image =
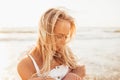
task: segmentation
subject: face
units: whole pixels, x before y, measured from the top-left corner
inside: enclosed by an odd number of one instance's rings
[[[55,26],[54,31],[56,43],[56,49],[59,50],[66,44],[66,40],[68,36],[70,29],[71,25],[69,24],[71,23],[65,20],[61,21],[57,21]]]

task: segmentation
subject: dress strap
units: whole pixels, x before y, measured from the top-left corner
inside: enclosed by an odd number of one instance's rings
[[[40,76],[41,75],[40,70],[38,66],[33,57],[29,54],[28,55],[31,59],[33,63],[36,70],[37,76]]]

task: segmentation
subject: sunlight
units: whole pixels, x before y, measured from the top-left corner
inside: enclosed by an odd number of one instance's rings
[[[38,25],[38,22],[41,14],[47,9],[51,7],[61,7],[59,6],[65,7],[72,10],[74,13],[75,11],[75,18],[77,19],[80,26],[90,26],[99,27],[97,26],[106,27],[111,27],[116,26],[114,27],[119,27],[120,25],[119,20],[120,22],[120,15],[119,17],[120,11],[120,4],[119,6],[120,1],[118,0],[109,0],[103,1],[105,0],[99,0],[95,1],[93,0],[92,2],[88,0],[80,0],[76,1],[72,0],[67,1],[65,0],[31,0],[22,0],[18,1],[14,0],[1,0],[0,3],[0,11],[1,9],[0,16],[0,27],[14,27],[29,26],[33,27]],[[50,3],[52,4],[47,4]]]

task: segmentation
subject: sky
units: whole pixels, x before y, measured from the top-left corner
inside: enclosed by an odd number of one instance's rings
[[[95,27],[120,27],[120,0],[0,0],[0,28],[3,27],[26,27],[30,26],[33,27],[38,26],[38,24],[41,14],[48,9],[52,7],[64,7],[70,10],[70,12],[75,19],[78,25],[82,27],[94,26]]]

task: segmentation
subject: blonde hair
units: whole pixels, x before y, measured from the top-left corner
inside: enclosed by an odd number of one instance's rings
[[[65,11],[60,9],[54,8],[52,8],[50,9],[43,14],[40,20],[38,35],[37,43],[35,49],[31,52],[35,53],[36,53],[36,52],[40,54],[42,59],[42,66],[41,71],[42,73],[47,72],[51,71],[50,70],[51,61],[54,55],[53,53],[55,52],[55,44],[54,31],[53,33],[55,25],[58,20],[61,21],[65,20],[70,22],[71,23],[71,27],[69,35],[69,41],[71,40],[73,35],[74,35],[76,28],[75,29],[75,24],[73,18],[66,13],[65,12]],[[56,60],[62,64],[64,64],[70,67],[71,68],[75,68],[77,64],[73,54],[71,50],[66,45],[61,52],[60,56],[62,57],[58,58],[55,58]]]

